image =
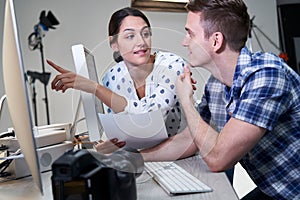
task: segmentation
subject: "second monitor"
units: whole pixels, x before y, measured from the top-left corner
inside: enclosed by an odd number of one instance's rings
[[[83,105],[86,122],[87,127],[90,141],[99,141],[103,133],[103,129],[97,113],[104,113],[103,103],[93,94],[88,93],[81,91],[80,94],[81,100]],[[77,74],[90,79],[98,83],[98,79],[97,72],[95,64],[94,56],[90,50],[89,50],[81,44],[72,46],[72,52],[76,70]]]

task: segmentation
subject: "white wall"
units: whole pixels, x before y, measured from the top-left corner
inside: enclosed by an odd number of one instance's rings
[[[107,41],[107,27],[110,16],[114,11],[122,7],[130,6],[130,0],[112,0],[108,1],[88,0],[54,0],[50,1],[44,0],[15,0],[15,5],[24,63],[27,70],[42,72],[40,50],[29,51],[27,38],[33,31],[33,27],[38,21],[41,10],[51,10],[56,17],[60,22],[56,30],[52,30],[48,31],[43,39],[45,59],[46,57],[71,70],[74,70],[72,57],[70,48],[73,44],[82,43],[95,52],[97,65],[99,69],[98,73],[101,75],[104,70],[113,63],[112,54]],[[185,32],[184,29],[186,13],[145,12],[154,28],[153,47],[172,51],[186,58],[186,49],[181,46],[181,42]],[[275,0],[246,0],[251,17],[255,15],[254,23],[259,27],[278,44],[278,35],[276,5]],[[58,93],[50,89],[50,83],[47,91],[50,110],[50,119],[51,123],[66,122],[72,122],[74,106],[74,91],[69,91],[64,94]],[[39,125],[46,124],[45,104],[43,100],[44,96],[43,86],[40,82],[36,81],[38,108],[38,117]],[[209,73],[199,68],[194,74],[200,77],[197,95],[199,96],[202,92],[202,83],[204,83]],[[2,118],[9,118],[7,109],[4,107],[4,114],[7,113],[6,117],[2,117],[0,124],[0,131],[5,130],[10,124],[8,120]],[[265,50],[277,52],[258,32],[258,34]],[[5,0],[0,0],[0,25],[3,26],[3,17]],[[0,95],[4,94],[2,75],[2,70],[0,70]],[[45,68],[47,72],[51,72],[53,79],[56,74],[46,63]],[[253,38],[253,50],[259,49],[257,42]],[[0,44],[2,47],[2,31],[0,31]],[[0,53],[0,65],[2,65],[2,53]]]

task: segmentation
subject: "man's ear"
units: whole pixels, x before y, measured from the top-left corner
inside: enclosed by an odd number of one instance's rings
[[[224,44],[223,45],[224,41],[224,37],[222,33],[220,32],[216,32],[214,33],[213,33],[212,37],[211,37],[213,45],[212,45],[215,52],[219,51],[223,46]]]

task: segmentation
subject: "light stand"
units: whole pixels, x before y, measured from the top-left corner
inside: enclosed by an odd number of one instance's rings
[[[253,16],[251,20],[250,18],[250,26],[248,38],[249,42],[249,49],[252,53],[252,31],[254,35],[261,50],[264,51],[264,48],[263,48],[259,39],[255,31],[255,29],[259,31],[270,43],[271,44],[280,52],[279,57],[280,57],[286,61],[288,60],[287,54],[282,51],[281,48],[272,41],[258,26],[253,23],[255,16]]]
[[[35,87],[35,79],[33,78],[31,78],[29,84],[31,85],[32,89],[32,99],[33,109],[35,122],[35,126],[39,125],[38,124],[37,110],[36,99],[36,95],[37,95]]]
[[[36,25],[34,27],[34,32],[29,35],[28,40],[29,46],[31,50],[39,49],[40,51],[42,67],[42,73],[37,73],[39,72],[34,73],[29,71],[27,73],[30,77],[30,75],[40,75],[35,77],[31,77],[32,79],[31,83],[33,88],[33,96],[32,100],[34,105],[35,118],[36,120],[35,122],[37,126],[37,120],[36,99],[36,95],[34,82],[37,77],[44,85],[44,92],[45,96],[43,100],[44,100],[46,108],[47,122],[48,126],[50,124],[49,109],[48,102],[47,89],[47,85],[50,77],[50,73],[46,72],[45,73],[45,68],[44,55],[42,39],[45,35],[45,32],[49,30],[50,29],[55,29],[54,25],[58,25],[59,23],[57,19],[54,16],[50,10],[47,15],[47,17],[45,10],[41,12],[40,17],[40,22]]]
[[[29,82],[32,87],[32,97],[33,107],[35,119],[35,124],[37,127],[38,123],[37,110],[36,99],[36,95],[37,95],[35,87],[35,80],[37,79],[41,81],[44,85],[45,86],[47,85],[49,81],[50,77],[50,73],[45,72],[43,73],[28,71],[27,70],[27,74],[30,78],[30,82]],[[47,109],[47,119],[49,119],[48,114],[49,113]],[[44,90],[45,88],[44,86]]]

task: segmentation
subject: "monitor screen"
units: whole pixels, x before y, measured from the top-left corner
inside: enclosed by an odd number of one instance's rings
[[[42,185],[40,173],[39,163],[36,150],[36,146],[32,126],[32,121],[29,101],[27,88],[25,80],[25,75],[19,39],[16,19],[14,9],[13,0],[6,0],[3,36],[3,47],[2,51],[3,55],[3,74],[4,86],[7,98],[8,107],[14,130],[21,149],[34,180],[42,193]]]
[[[86,122],[87,127],[90,141],[99,141],[103,133],[103,128],[101,124],[100,120],[97,113],[104,113],[103,103],[93,94],[88,93],[84,92],[80,92],[81,99],[83,106]],[[72,52],[76,70],[77,73],[98,83],[99,82],[96,69],[94,57],[91,51],[86,48],[81,44],[72,46]]]

